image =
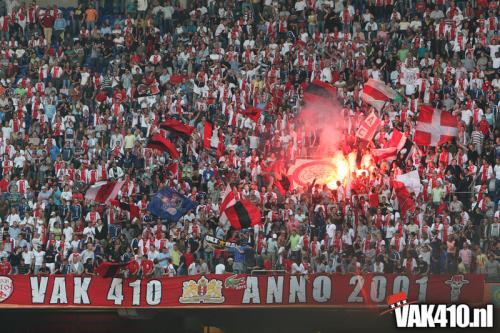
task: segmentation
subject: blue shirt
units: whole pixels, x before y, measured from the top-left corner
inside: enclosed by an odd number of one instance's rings
[[[66,22],[64,18],[59,18],[55,20],[54,25],[54,30],[64,30],[66,26]]]
[[[109,27],[102,27],[101,30],[101,34],[104,35],[111,34],[112,32],[111,27],[107,26]]]
[[[58,155],[59,155],[60,151],[60,149],[56,146],[58,145],[53,145],[51,148],[51,152],[50,150],[51,156],[51,160],[54,161],[56,160]]]
[[[166,253],[160,252],[157,257],[158,262],[159,260],[159,265],[164,268],[166,268],[168,266],[168,258],[170,258],[170,254],[168,252]],[[167,259],[167,260],[163,260],[163,259]]]
[[[50,122],[52,121],[52,119],[56,112],[56,108],[55,105],[50,104],[46,104],[44,107],[46,116],[47,117],[47,121]]]
[[[244,261],[245,256],[244,255],[244,252],[247,246],[240,246],[239,249],[240,250],[239,252],[237,248],[231,247],[230,250],[231,253],[234,257],[234,262],[243,263]],[[241,250],[243,253],[240,253]]]

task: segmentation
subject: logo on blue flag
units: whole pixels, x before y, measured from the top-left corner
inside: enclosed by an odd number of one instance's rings
[[[157,192],[154,196],[149,204],[147,208],[151,213],[157,216],[170,222],[176,222],[190,210],[192,210],[196,207],[196,203],[191,200],[178,192],[172,189],[168,188],[164,188]]]

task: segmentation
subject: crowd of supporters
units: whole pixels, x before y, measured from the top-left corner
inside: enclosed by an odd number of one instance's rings
[[[125,275],[166,276],[281,269],[294,273],[323,272],[399,272],[407,274],[479,273],[498,278],[500,247],[500,154],[498,1],[334,0],[196,0],[129,0],[79,1],[77,8],[40,7],[34,1],[0,0],[0,162],[1,274],[95,274],[101,262],[128,263],[121,269]],[[458,117],[460,134],[450,143],[435,147],[421,147],[424,154],[403,164],[378,162],[371,172],[333,190],[317,185],[280,192],[275,185],[276,170],[286,170],[297,158],[312,157],[320,143],[318,130],[299,121],[303,92],[308,83],[318,79],[336,86],[340,114],[345,123],[342,152],[370,153],[353,137],[358,124],[371,108],[361,101],[360,92],[368,78],[383,80],[401,95],[384,108],[382,128],[368,147],[382,147],[395,128],[412,138],[420,105],[428,104]],[[237,231],[219,221],[221,193],[229,183],[240,198],[252,200],[262,211],[262,226]],[[197,208],[172,224],[158,219],[146,209],[151,196],[163,187],[172,187],[197,202]],[[158,124],[167,119],[177,119],[196,128],[189,140],[173,139],[181,157],[174,162],[167,153],[146,148],[148,137],[161,131]],[[402,217],[390,179],[415,169],[423,182],[414,213]],[[117,200],[138,207],[137,215],[119,205],[101,205],[84,199],[85,192],[91,184],[108,179],[126,180]],[[241,110],[258,106],[264,110],[257,122],[244,116]],[[418,68],[418,77],[412,84],[400,81],[403,70]],[[221,247],[205,241],[206,234],[238,245]],[[209,150],[204,144],[205,122],[214,124]]]

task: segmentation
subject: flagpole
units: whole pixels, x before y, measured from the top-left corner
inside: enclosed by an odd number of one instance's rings
[[[379,112],[379,116],[381,116],[381,114],[380,114],[385,108],[388,102],[389,101],[385,101],[380,111]]]

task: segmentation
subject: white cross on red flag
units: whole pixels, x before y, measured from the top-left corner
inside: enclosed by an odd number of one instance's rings
[[[424,105],[420,107],[420,112],[418,116],[414,141],[417,145],[428,146],[436,146],[450,141],[458,135],[458,127],[457,129],[458,122],[456,118],[451,114],[447,112],[442,112],[439,110],[435,110],[432,106]]]
[[[372,112],[366,119],[361,122],[356,132],[356,136],[364,140],[369,141],[373,138],[374,135],[381,123],[381,120],[376,116],[374,112]]]

